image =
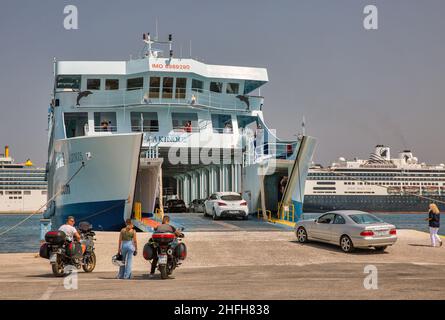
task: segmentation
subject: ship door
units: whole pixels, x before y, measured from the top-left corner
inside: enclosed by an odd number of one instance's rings
[[[266,204],[266,208],[272,212],[275,217],[278,210],[278,205],[282,198],[283,194],[283,190],[284,190],[288,175],[288,170],[277,169],[275,173],[271,175],[266,175],[264,180],[265,192]]]
[[[133,218],[140,219],[144,217],[151,217],[155,212],[156,207],[159,206],[159,200],[162,196],[162,172],[161,168],[162,164],[162,159],[147,159],[141,158],[139,168],[136,180],[135,191],[133,206]]]

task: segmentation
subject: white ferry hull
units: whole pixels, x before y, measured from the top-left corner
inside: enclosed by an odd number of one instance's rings
[[[120,134],[101,136],[89,136],[58,140],[55,144],[55,151],[65,155],[65,165],[55,169],[52,191],[56,192],[62,188],[70,178],[80,169],[79,173],[75,176],[62,193],[55,198],[55,208],[52,218],[54,227],[61,225],[68,216],[73,215],[78,222],[87,221],[93,224],[95,230],[117,230],[123,226],[126,218],[130,218],[133,204],[133,198],[135,183],[139,161],[140,149],[142,138],[142,134],[137,133],[133,134]],[[83,161],[85,166],[80,170]],[[86,155],[90,154],[90,160]]]

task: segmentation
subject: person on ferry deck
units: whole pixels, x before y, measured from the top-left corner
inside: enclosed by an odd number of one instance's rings
[[[137,256],[137,239],[136,232],[132,223],[131,219],[126,219],[126,226],[120,232],[118,248],[118,253],[122,255],[125,264],[119,268],[118,279],[131,279],[132,274],[132,270],[133,256]]]
[[[192,132],[192,126],[191,121],[187,121],[184,128],[184,131],[190,133]]]
[[[432,247],[436,247],[436,243],[439,243],[439,246],[442,246],[442,241],[440,237],[439,238],[438,233],[440,226],[440,212],[436,204],[432,202],[429,206],[428,218],[424,219],[429,222],[429,227],[431,242]]]

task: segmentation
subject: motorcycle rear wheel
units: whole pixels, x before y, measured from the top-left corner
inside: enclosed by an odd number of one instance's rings
[[[165,265],[161,265],[160,264],[159,269],[161,273],[161,279],[167,279],[168,277],[167,266]]]
[[[90,273],[95,269],[96,263],[96,256],[94,252],[93,251],[88,259],[87,258],[86,264],[83,264],[82,267],[85,273]]]
[[[59,258],[58,258],[56,262],[53,265],[52,263],[52,268],[53,274],[57,277],[61,277],[65,276],[65,272],[63,263],[61,262]]]

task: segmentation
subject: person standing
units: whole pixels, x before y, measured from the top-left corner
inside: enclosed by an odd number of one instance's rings
[[[425,220],[429,222],[430,239],[431,238],[432,247],[436,247],[436,242],[438,242],[440,247],[441,245],[442,247],[442,241],[439,236],[438,233],[440,226],[440,212],[436,204],[432,203],[429,206],[429,215],[427,219]]]
[[[132,223],[131,219],[126,219],[126,226],[121,230],[119,238],[118,253],[122,255],[124,265],[119,268],[118,279],[131,279],[132,272],[132,268],[133,256],[137,256],[137,239],[136,232]]]

